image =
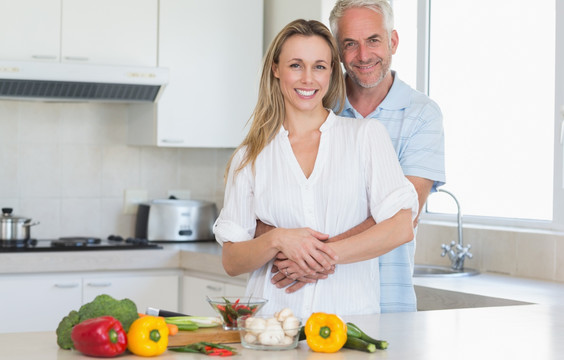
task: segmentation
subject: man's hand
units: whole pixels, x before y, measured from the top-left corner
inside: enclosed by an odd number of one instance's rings
[[[308,283],[314,283],[321,279],[326,279],[329,275],[334,273],[334,264],[330,269],[317,272],[312,275],[304,274],[302,277],[298,272],[299,267],[298,267],[282,253],[278,253],[271,272],[275,274],[270,281],[278,288],[284,288],[288,286],[285,293],[292,293],[299,290]],[[287,274],[279,270],[284,269],[287,273]],[[295,270],[286,270],[290,268]]]

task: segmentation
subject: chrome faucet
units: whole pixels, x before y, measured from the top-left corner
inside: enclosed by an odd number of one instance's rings
[[[471,244],[464,246],[463,241],[462,214],[460,205],[456,197],[450,192],[442,189],[438,189],[439,192],[445,193],[449,195],[453,198],[456,203],[457,207],[458,240],[458,243],[453,241],[448,245],[442,244],[441,247],[443,250],[441,256],[443,257],[448,254],[448,256],[451,262],[451,269],[458,271],[462,271],[464,267],[464,261],[466,257],[472,259],[472,253],[470,253]]]

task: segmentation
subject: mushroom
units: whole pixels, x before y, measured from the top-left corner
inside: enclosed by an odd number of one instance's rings
[[[277,345],[281,343],[284,339],[285,335],[282,328],[279,324],[277,328],[276,326],[267,327],[264,332],[260,333],[258,337],[260,343],[264,345]]]
[[[245,326],[250,333],[257,336],[266,329],[266,320],[262,318],[254,317],[250,317],[246,319],[246,321]]]
[[[282,322],[282,327],[286,335],[292,337],[296,335],[297,335],[300,325],[300,320],[294,316],[293,315],[288,317]]]
[[[244,337],[244,341],[249,344],[252,344],[256,342],[257,340],[257,336],[249,332],[247,332]]]
[[[294,315],[291,309],[289,308],[285,308],[276,314],[275,315],[278,321],[282,322],[287,318]]]
[[[288,346],[286,345],[291,345],[294,341],[295,340],[291,337],[287,336],[285,336],[280,344],[281,345]]]
[[[273,318],[268,318],[266,321],[266,328],[272,327],[273,328],[282,327],[281,321],[280,323],[276,318],[272,317]]]

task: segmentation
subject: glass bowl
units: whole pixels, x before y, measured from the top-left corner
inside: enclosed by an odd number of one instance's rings
[[[224,330],[237,330],[237,319],[244,316],[251,316],[255,314],[266,304],[268,300],[256,297],[232,297],[227,296],[223,297],[208,297],[207,300],[212,307],[219,315],[222,320]]]
[[[239,318],[238,323],[239,332],[240,332],[241,345],[245,348],[257,350],[288,350],[296,348],[298,344],[301,325],[301,321],[295,317],[293,324],[280,322],[273,316],[245,316]]]

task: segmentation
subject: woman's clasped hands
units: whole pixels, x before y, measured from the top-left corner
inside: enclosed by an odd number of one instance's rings
[[[279,272],[273,277],[272,282],[280,288],[287,286],[297,280],[303,283],[312,283],[320,279],[326,278],[328,274],[333,274],[338,257],[336,253],[326,242],[329,236],[309,228],[289,229],[280,229],[274,230],[278,232],[276,235],[279,240],[278,249],[280,250],[276,257],[272,272]],[[293,290],[299,290],[303,285]]]

